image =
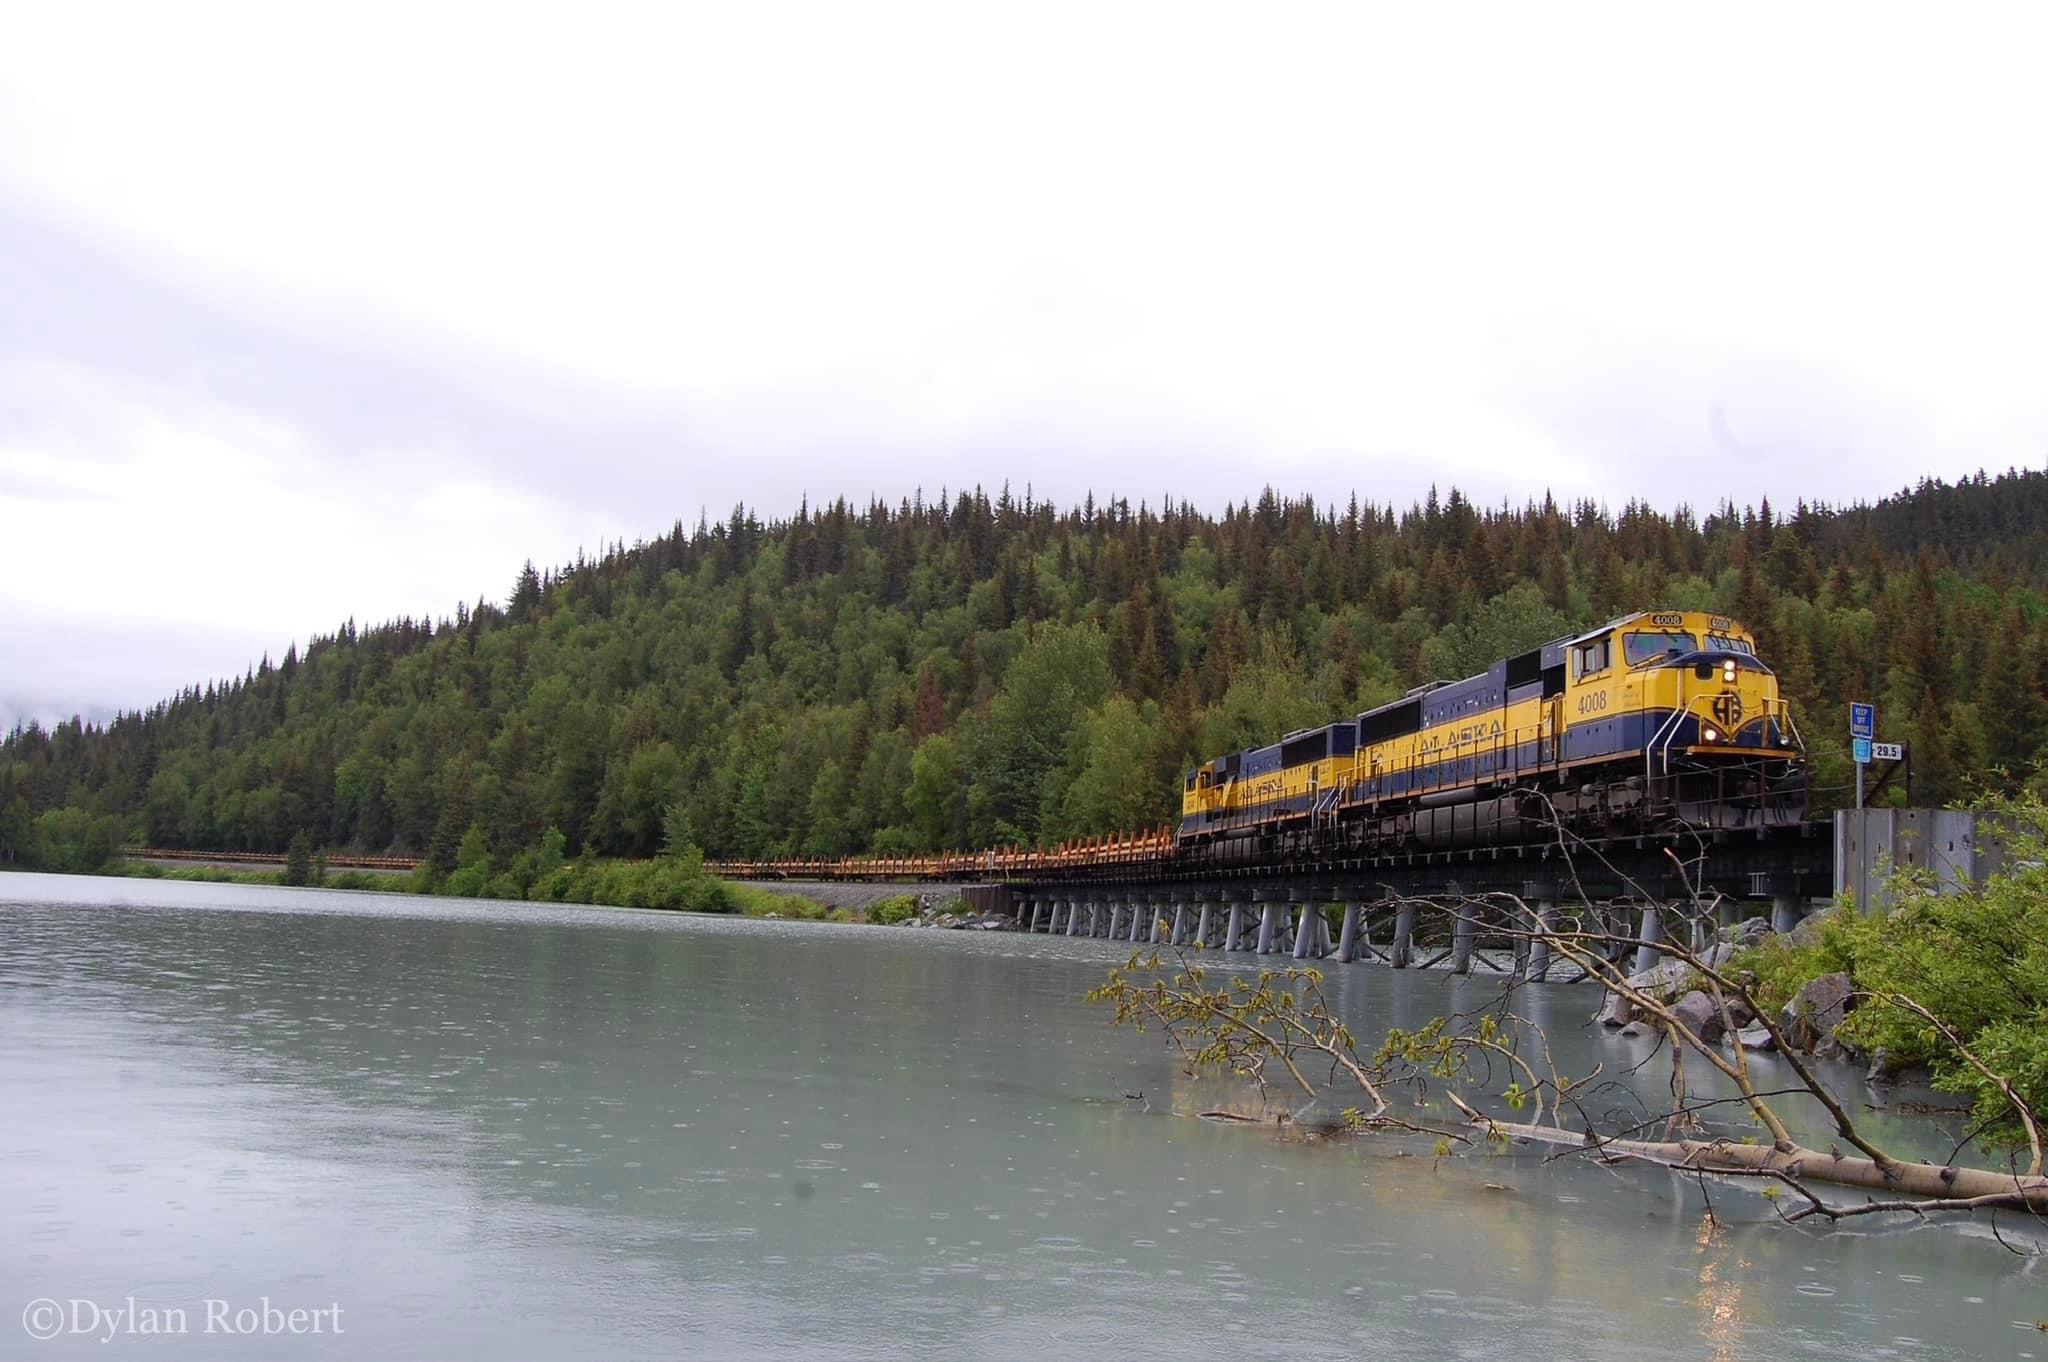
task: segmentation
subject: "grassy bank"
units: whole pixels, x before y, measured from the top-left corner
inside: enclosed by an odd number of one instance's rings
[[[323,871],[316,861],[301,874],[292,869],[247,870],[210,866],[168,866],[119,858],[86,873],[172,881],[272,886],[298,885],[343,890],[703,912],[816,921],[856,922],[864,919],[852,909],[829,909],[810,898],[722,881],[702,870],[701,857],[692,855],[640,861],[588,859],[551,865],[527,864],[493,875],[485,862],[444,874],[424,865],[405,875],[356,870]]]

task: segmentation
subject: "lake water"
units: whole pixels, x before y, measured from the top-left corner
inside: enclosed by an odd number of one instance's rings
[[[1155,1036],[1114,1030],[1082,997],[1117,955],[1108,943],[142,881],[0,875],[0,1357],[200,1358],[1117,1357],[2048,1358],[2048,1266],[2014,1256],[1975,1224],[1788,1230],[1753,1192],[1717,1187],[1712,1224],[1697,1193],[1665,1174],[1516,1155],[1439,1161],[1378,1141],[1304,1145],[1172,1113],[1199,1101]],[[1332,972],[1361,1036],[1479,1000],[1485,984],[1360,966]],[[1555,985],[1529,993],[1556,1031],[1567,1072],[1627,1061],[1631,1044],[1580,1026],[1595,995]],[[94,1328],[32,1343],[27,1325]]]

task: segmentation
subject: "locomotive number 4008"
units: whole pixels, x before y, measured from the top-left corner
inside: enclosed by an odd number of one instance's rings
[[[1604,710],[1608,707],[1609,695],[1607,691],[1594,691],[1580,696],[1578,700],[1577,712],[1583,715]]]

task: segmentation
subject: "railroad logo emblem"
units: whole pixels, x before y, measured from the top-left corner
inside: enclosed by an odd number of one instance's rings
[[[1715,696],[1711,705],[1713,715],[1723,728],[1732,731],[1740,724],[1743,714],[1743,706],[1739,694],[1730,692]]]

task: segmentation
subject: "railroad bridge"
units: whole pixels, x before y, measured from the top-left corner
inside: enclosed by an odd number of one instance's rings
[[[1397,968],[1448,965],[1456,973],[1485,968],[1539,980],[1552,977],[1543,930],[1572,925],[1613,939],[1616,958],[1633,949],[1640,968],[1656,961],[1660,941],[1677,938],[1702,949],[1714,930],[1764,910],[1785,931],[1834,891],[1836,835],[1828,824],[1817,822],[1747,834],[1649,836],[1590,843],[1476,848],[1369,857],[1294,857],[1226,864],[1190,855],[1160,835],[1074,843],[1043,852],[995,852],[939,857],[715,863],[717,873],[752,879],[883,879],[960,884],[963,896],[981,912],[1010,915],[1022,931],[1352,963],[1371,960]]]
[[[718,863],[718,874],[771,879],[882,879],[955,883],[979,911],[1011,915],[1021,931],[1350,962],[1372,960],[1398,968],[1444,965],[1461,974],[1480,967],[1541,981],[1551,977],[1546,932],[1573,929],[1605,936],[1617,964],[1632,951],[1636,970],[1650,967],[1668,939],[1702,952],[1717,929],[1765,912],[1780,933],[1848,888],[1871,903],[1885,862],[1928,869],[1946,886],[1982,881],[2002,855],[1996,829],[1965,812],[1885,809],[1838,813],[1833,820],[1746,832],[1679,833],[1584,842],[1425,851],[1365,858],[1301,857],[1224,864],[1187,853],[1163,833],[1072,843],[1046,851],[995,851],[934,857]]]
[[[1784,932],[1832,892],[1834,839],[1824,823],[1769,836],[1710,841],[1647,837],[1604,846],[1495,848],[1362,859],[1305,860],[1218,868],[1165,862],[1047,872],[969,887],[962,892],[980,909],[1013,913],[1020,930],[1290,957],[1297,960],[1376,961],[1395,968],[1448,966],[1454,974],[1488,969],[1540,981],[1553,978],[1545,932],[1567,927],[1608,937],[1616,960],[1633,950],[1638,970],[1656,962],[1659,942],[1675,937],[1702,951],[1716,929],[1765,910]],[[1585,977],[1575,966],[1562,983]]]

